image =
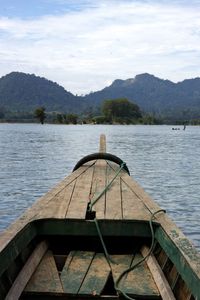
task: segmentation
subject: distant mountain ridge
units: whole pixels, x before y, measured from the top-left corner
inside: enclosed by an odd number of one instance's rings
[[[34,111],[38,106],[43,106],[49,111],[68,111],[79,112],[82,104],[82,101],[71,93],[67,91],[61,86],[56,83],[35,75],[33,74],[27,74],[19,72],[13,72],[0,78],[0,107],[2,107],[6,110],[18,112],[25,112]]]
[[[56,83],[32,74],[27,74],[19,72],[13,72],[0,78],[0,108],[7,110],[21,112],[27,112],[32,111],[39,106],[45,106],[47,111],[54,111],[64,113],[70,112],[77,113],[81,113],[91,107],[93,108],[100,107],[103,101],[107,99],[113,99],[123,97],[127,98],[131,101],[135,102],[144,112],[153,113],[158,116],[170,119],[178,119],[200,118],[200,78],[188,79],[181,82],[175,83],[169,80],[164,80],[147,73],[141,74],[126,80],[117,79],[109,86],[99,91],[80,97],[74,95]]]

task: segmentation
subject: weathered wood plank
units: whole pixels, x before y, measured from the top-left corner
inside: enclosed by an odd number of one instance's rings
[[[74,172],[69,176],[67,177],[62,181],[46,194],[37,200],[30,208],[26,210],[24,214],[12,224],[2,233],[0,235],[0,252],[6,247],[9,242],[23,227],[30,222],[39,218],[38,215],[43,209],[58,193],[82,174],[85,173],[90,166],[90,164],[86,164],[88,165],[83,166]]]
[[[162,271],[162,270],[153,254],[150,254],[146,260],[146,262],[150,270],[158,288],[163,300],[175,300],[174,294],[173,293],[170,287],[168,282],[165,277]],[[149,248],[145,246],[143,248],[142,246],[141,252],[144,257],[149,253]]]
[[[25,289],[26,294],[27,293],[35,293],[33,292],[41,293],[39,292],[48,293],[63,293],[63,291],[61,283],[58,272],[53,255],[51,251],[48,251],[43,258],[27,285]]]
[[[106,168],[102,165],[99,163],[102,161],[97,161],[97,162],[94,167],[94,173],[92,182],[91,195],[91,202],[105,189],[106,183]],[[96,218],[99,219],[104,219],[105,213],[105,208],[106,202],[105,204],[106,198],[106,193],[104,193],[99,199],[93,207],[92,210],[95,211],[96,211]]]
[[[144,204],[148,210],[152,213],[153,213],[160,209],[160,208],[150,197],[142,188],[139,184],[134,181],[126,172],[122,172],[121,175],[122,180],[126,183],[133,192]]]
[[[43,209],[38,215],[39,218],[65,218],[68,207],[73,193],[76,180],[74,180],[74,181],[61,190],[56,196],[49,201]]]
[[[145,262],[144,262],[133,270],[123,276],[118,286],[123,292],[129,295],[133,296],[137,296],[145,299],[149,297],[155,298],[159,298],[160,295],[158,291],[157,287],[147,266]],[[139,261],[143,257],[139,254],[136,254],[136,256],[130,255],[112,255],[111,258],[116,263],[111,264],[112,271],[114,282],[116,282],[120,275],[127,269]]]
[[[183,278],[187,283],[191,291],[194,295],[194,297],[200,297],[200,291],[198,287],[198,283],[200,276],[200,254],[186,237],[183,233],[169,217],[164,212],[156,215],[155,220],[161,224],[162,230],[161,228],[156,231],[156,237],[166,252],[169,257],[175,265],[177,270],[183,277]],[[148,209],[153,213],[159,210],[160,208],[151,198],[131,177],[124,173],[122,176],[127,185],[134,191]],[[176,253],[176,255],[173,254]]]
[[[145,206],[138,196],[133,192],[123,180],[121,180],[121,187],[122,199],[123,219],[140,220],[142,220],[149,221],[151,217],[151,213],[149,211]]]
[[[133,259],[133,255],[130,255],[127,254],[123,255],[110,255],[111,258],[113,263],[111,263],[112,273],[114,282],[116,282],[121,274],[127,269],[130,267]],[[125,275],[121,280],[119,284],[120,289],[123,285],[124,281],[126,277]]]
[[[47,250],[48,246],[46,242],[44,241],[39,244],[28,259],[26,263],[22,269],[14,282],[5,299],[6,300],[17,300],[20,296],[31,277],[34,272],[36,268],[39,264],[42,258]]]
[[[154,280],[150,271],[146,263],[147,262],[143,262],[132,271],[128,273],[128,274],[125,281],[124,280],[123,290],[128,294],[133,296],[136,295],[146,297],[159,298],[160,294]],[[138,254],[136,254],[132,264],[133,265],[137,263],[142,259],[142,255]]]
[[[109,276],[110,272],[110,268],[107,262],[103,253],[97,253],[94,258],[93,260],[86,276],[79,291],[80,296],[81,295],[94,295],[92,296],[100,295],[104,288]]]
[[[105,218],[108,219],[122,219],[122,200],[121,195],[120,178],[120,174],[119,174],[112,183],[106,193],[106,209]],[[116,173],[110,166],[111,165],[108,165],[107,170],[107,185],[113,179]]]
[[[76,181],[76,183],[70,203],[67,211],[66,218],[72,218],[85,219],[88,203],[90,199],[91,186],[92,182],[94,167],[92,166],[83,174],[78,177]]]
[[[101,153],[105,153],[106,151],[106,136],[103,134],[101,134],[100,139],[99,152]]]
[[[174,288],[174,293],[176,298],[174,299],[181,300],[185,300],[191,297],[191,293],[185,283],[181,277],[178,278],[180,279],[178,279],[176,284]],[[197,300],[200,298],[196,298]]]
[[[159,293],[155,283],[149,270],[146,263],[142,263],[142,264],[132,271],[131,271],[122,278],[118,286],[123,292],[127,294],[132,296],[145,297],[159,298]],[[114,281],[115,283],[124,270],[128,269],[131,265],[136,263],[143,257],[137,253],[133,260],[133,255],[112,255],[111,258],[116,264],[111,263]]]
[[[70,294],[77,294],[87,273],[95,253],[94,252],[74,251],[75,252],[71,253],[65,264],[60,276],[64,292]]]

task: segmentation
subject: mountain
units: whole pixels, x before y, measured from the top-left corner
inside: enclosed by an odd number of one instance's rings
[[[75,112],[80,112],[81,107],[83,102],[80,98],[75,96],[71,93],[67,91],[56,83],[40,77],[36,76],[33,74],[27,74],[19,72],[14,72],[2,77],[0,80],[0,107],[7,111],[18,112],[27,112],[34,111],[37,107],[41,106],[45,107],[47,111]]]
[[[125,97],[134,102],[145,112],[150,112],[165,118],[175,119],[177,118],[181,119],[185,118],[200,118],[200,78],[185,80],[178,83],[174,83],[168,80],[163,80],[147,73],[146,73],[135,76],[137,77],[125,80],[117,79],[109,86],[98,92],[91,93],[84,98],[90,104],[100,105],[104,99],[113,99],[123,97]]]
[[[32,74],[27,74],[19,72],[13,72],[0,78],[0,115],[2,110],[14,112],[33,112],[39,106],[44,106],[48,112],[75,113],[80,114],[87,110],[96,110],[106,99],[127,98],[137,104],[143,112],[152,113],[166,120],[179,120],[200,119],[200,78],[188,79],[181,82],[175,83],[171,81],[161,79],[147,73],[141,74],[126,80],[117,79],[109,86],[99,91],[80,97],[74,95],[56,83]]]

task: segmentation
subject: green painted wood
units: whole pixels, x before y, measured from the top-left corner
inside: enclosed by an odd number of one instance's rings
[[[103,253],[97,253],[94,258],[90,266],[86,276],[79,291],[80,296],[81,295],[91,295],[95,296],[100,295],[104,288],[109,276],[110,272],[110,268]]]
[[[52,235],[65,236],[69,235],[78,236],[97,236],[97,232],[95,224],[93,221],[80,220],[70,219],[66,220],[52,219],[45,220],[40,220],[36,221],[38,235]],[[151,237],[151,233],[149,225],[149,222],[144,221],[124,220],[99,220],[98,223],[100,227],[103,236],[114,236],[137,237]]]
[[[60,276],[64,292],[70,294],[77,294],[87,273],[91,263],[94,256],[94,252],[75,251],[71,253],[70,254],[70,259],[67,259]]]
[[[27,246],[34,238],[36,235],[36,229],[34,223],[30,223],[24,227],[8,244],[2,251],[0,254],[0,267],[1,265],[0,272],[0,276],[2,275],[5,270],[7,270],[12,263],[16,258]]]
[[[185,239],[181,238],[175,244],[164,231],[161,227],[156,229],[155,236],[159,243],[166,253],[175,266],[178,272],[181,276],[190,290],[193,295],[195,299],[200,299],[200,280],[199,278],[192,269],[181,252],[186,253],[190,256],[191,261],[196,261],[197,267],[198,265],[200,270],[200,267],[199,252],[194,248],[186,238]],[[176,233],[175,231],[171,233],[178,236]],[[179,245],[179,248],[176,246]]]
[[[125,275],[124,277],[121,281],[119,285],[120,289],[124,292],[130,296],[135,297],[140,297],[146,299],[158,299],[160,298],[160,294],[154,281],[151,273],[148,267],[144,261],[142,264],[141,264],[132,271]],[[118,269],[118,273],[119,275],[119,271],[124,270],[123,271],[128,268],[131,261],[131,257],[130,255],[128,256],[124,255],[117,259],[118,266],[116,266],[116,269]],[[133,260],[132,261],[131,266],[135,264],[143,258],[141,254],[136,254]],[[114,276],[114,280],[116,281],[116,276]],[[112,266],[113,268],[113,263]],[[122,266],[119,265],[121,264]]]
[[[26,292],[33,293],[62,293],[63,291],[58,272],[53,255],[52,251],[48,251],[44,256],[36,270],[32,276],[25,289]]]

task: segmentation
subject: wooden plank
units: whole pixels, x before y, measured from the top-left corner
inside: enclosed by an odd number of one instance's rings
[[[176,298],[176,299],[181,300],[185,300],[191,297],[191,293],[185,283],[181,277],[179,277],[176,284],[174,288],[174,294]],[[200,298],[195,298],[198,299]]]
[[[142,298],[159,298],[160,295],[158,291],[157,287],[147,266],[146,263],[142,263],[142,264],[132,271],[123,276],[118,286],[123,292],[131,296],[137,296]],[[138,262],[143,257],[139,254],[136,254],[136,256],[130,255],[111,255],[112,260],[116,263],[111,264],[112,271],[114,282],[116,282],[120,275],[127,269],[132,265]]]
[[[91,202],[105,189],[106,183],[106,168],[100,164],[97,163],[101,161],[99,161],[95,164],[94,169],[94,173],[92,183],[91,193],[92,197],[91,198]],[[106,193],[104,193],[99,199],[93,207],[92,210],[95,211],[96,211],[96,218],[99,219],[104,219],[105,213],[106,197]]]
[[[132,271],[128,273],[123,285],[122,288],[126,293],[132,296],[139,296],[149,298],[160,298],[160,294],[154,280],[150,271],[146,263],[147,262],[143,262]],[[141,254],[136,254],[132,263],[132,265],[134,265],[140,261],[143,258]]]
[[[30,279],[36,268],[39,264],[48,247],[47,243],[43,240],[36,248],[28,259],[26,263],[22,269],[14,282],[5,299],[6,300],[15,300],[19,299],[20,296],[25,287]]]
[[[100,295],[104,288],[109,276],[110,272],[110,268],[107,262],[103,253],[97,253],[94,258],[93,260],[86,276],[79,291],[80,296],[81,295],[94,295],[92,296]]]
[[[200,289],[198,288],[200,276],[200,254],[196,248],[192,244],[185,236],[183,233],[169,217],[164,213],[160,213],[156,215],[155,220],[161,224],[161,227],[156,230],[156,238],[162,246],[169,257],[175,265],[177,270],[181,275],[187,284],[189,288],[195,297],[200,298]],[[144,190],[127,174],[123,173],[122,178],[126,183],[137,195],[148,209],[153,213],[159,210],[160,208]]]
[[[71,199],[76,181],[75,179],[74,181],[61,190],[56,196],[52,198],[39,214],[38,217],[41,218],[65,218],[68,207]]]
[[[27,285],[24,292],[29,293],[63,293],[63,291],[61,283],[58,272],[52,252],[53,251],[48,251],[43,258]]]
[[[153,254],[150,254],[146,260],[146,262],[150,270],[158,288],[160,293],[163,300],[175,300],[174,294],[173,293],[171,289],[167,280],[166,279],[162,270]],[[141,249],[141,252],[144,257],[149,253],[149,248],[145,246]]]
[[[93,252],[75,251],[70,253],[69,258],[66,262],[60,276],[64,292],[70,294],[77,294],[87,273],[95,253]]]
[[[123,255],[110,255],[110,256],[112,260],[111,266],[113,278],[114,282],[116,282],[121,274],[127,269],[130,267],[133,259],[133,255],[130,255],[127,254]],[[120,289],[123,285],[124,281],[126,277],[125,275],[121,280],[119,284]]]
[[[122,219],[122,200],[121,195],[120,178],[120,174],[119,174],[112,183],[106,193],[106,209],[105,218],[108,219]],[[107,170],[107,185],[113,179],[116,173],[117,169],[116,170],[116,171],[108,165]]]
[[[148,210],[152,213],[153,213],[160,209],[159,205],[156,204],[150,197],[142,188],[139,184],[135,181],[125,172],[124,171],[121,175],[122,179],[129,187],[135,194],[144,204]]]
[[[92,166],[83,174],[78,177],[76,181],[76,183],[66,215],[66,218],[70,218],[85,219],[88,203],[90,199],[91,186],[92,182],[94,167]]]
[[[36,201],[30,208],[26,210],[24,214],[12,224],[2,233],[0,235],[0,252],[5,248],[13,237],[20,231],[24,226],[30,222],[39,218],[38,215],[49,202],[50,201],[63,189],[68,185],[78,178],[81,174],[85,173],[90,166],[90,164],[86,164],[88,165],[83,166],[74,172],[69,176],[67,177],[47,193]]]
[[[106,151],[106,136],[103,134],[102,133],[100,137],[100,141],[99,152],[101,153],[105,153]]]
[[[140,220],[149,221],[151,217],[151,214],[144,204],[140,199],[128,186],[122,179],[121,181],[121,185],[122,201],[123,219],[138,220]]]

